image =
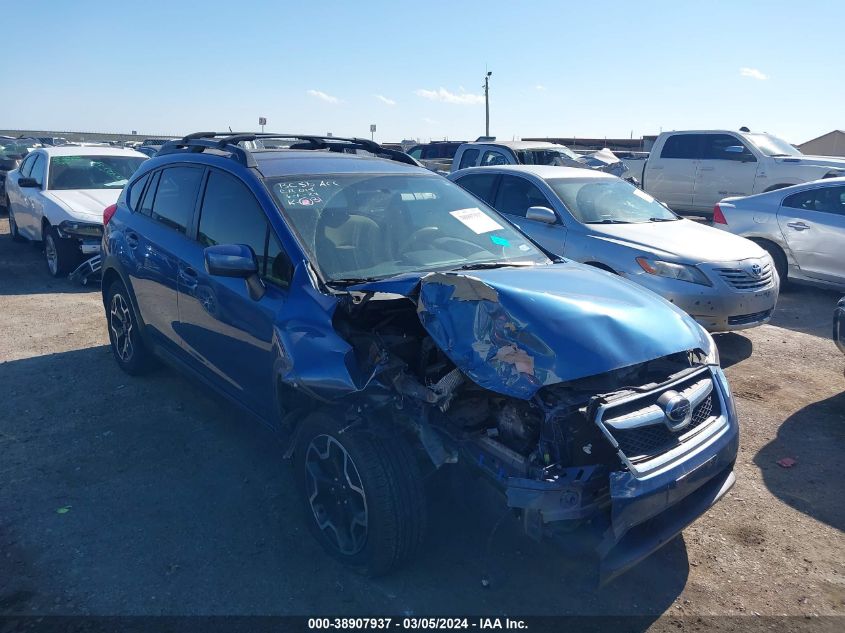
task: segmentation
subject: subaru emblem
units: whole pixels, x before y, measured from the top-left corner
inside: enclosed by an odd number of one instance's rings
[[[664,421],[669,430],[675,432],[687,427],[691,421],[692,415],[692,409],[690,401],[685,397],[675,391],[666,391],[658,400],[658,404],[664,411]]]

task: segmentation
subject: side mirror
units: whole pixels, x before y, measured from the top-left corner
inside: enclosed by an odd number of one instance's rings
[[[745,152],[745,148],[740,145],[735,146],[728,146],[724,148],[724,152],[734,154],[741,154]]]
[[[532,206],[527,209],[526,215],[526,219],[529,220],[541,222],[549,224],[555,224],[557,221],[557,216],[551,209],[541,206]]]
[[[240,278],[245,280],[251,298],[257,301],[263,297],[266,289],[258,274],[258,263],[254,253],[250,247],[240,244],[223,244],[208,247],[204,249],[204,257],[206,270],[210,275],[223,277]]]
[[[22,188],[37,188],[41,186],[35,179],[31,178],[25,178],[23,177],[18,179],[18,186]]]

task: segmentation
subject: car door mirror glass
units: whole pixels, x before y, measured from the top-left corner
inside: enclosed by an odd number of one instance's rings
[[[222,244],[208,247],[204,249],[204,257],[206,269],[208,274],[216,276],[240,278],[245,279],[257,274],[258,270],[257,260],[251,248],[247,246],[238,244]]]
[[[32,178],[23,177],[18,180],[18,186],[21,188],[38,188],[40,185],[36,180]]]
[[[527,209],[525,218],[529,220],[541,222],[549,224],[553,224],[557,222],[557,218],[553,210],[543,206],[532,206]]]

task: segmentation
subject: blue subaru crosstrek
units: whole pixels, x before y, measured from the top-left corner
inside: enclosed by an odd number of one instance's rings
[[[411,557],[421,540],[427,523],[423,476],[439,468],[469,467],[495,486],[532,538],[587,544],[597,552],[605,580],[620,573],[671,539],[731,489],[739,425],[713,339],[687,315],[652,292],[606,272],[550,256],[500,215],[452,182],[418,166],[409,156],[361,139],[287,136],[288,149],[250,150],[263,135],[195,134],[167,144],[132,177],[115,205],[104,211],[103,296],[113,356],[124,371],[137,375],[161,359],[195,377],[286,436],[309,529],[333,556],[369,574],[386,573]]]

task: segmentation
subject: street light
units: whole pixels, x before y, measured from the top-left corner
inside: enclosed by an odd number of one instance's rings
[[[486,72],[484,88],[485,94],[485,136],[490,136],[489,123],[489,79],[492,75],[492,71]]]

